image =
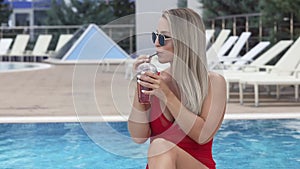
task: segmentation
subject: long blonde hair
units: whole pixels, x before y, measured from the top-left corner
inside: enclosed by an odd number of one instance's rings
[[[199,115],[201,112],[203,102],[208,92],[208,74],[206,54],[206,45],[205,28],[203,22],[201,18],[197,13],[190,9],[186,8],[180,8],[176,9],[171,9],[163,12],[162,17],[166,19],[169,23],[170,31],[174,46],[174,58],[172,64],[172,75],[175,79],[179,87],[181,95],[181,99],[184,106],[194,113]]]

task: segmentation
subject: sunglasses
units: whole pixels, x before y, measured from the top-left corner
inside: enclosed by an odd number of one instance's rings
[[[160,34],[153,32],[152,33],[152,40],[154,44],[158,36],[158,41],[160,45],[160,46],[164,46],[165,45],[165,41],[171,39],[171,37],[169,36],[165,36],[167,35]]]

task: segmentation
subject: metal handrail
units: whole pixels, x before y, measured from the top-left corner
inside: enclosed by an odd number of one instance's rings
[[[53,25],[45,26],[47,25],[43,25],[41,26],[12,26],[14,27],[2,26],[0,28],[0,38],[11,37],[9,38],[14,37],[18,34],[22,33],[25,34],[30,34],[31,36],[31,42],[33,43],[35,40],[37,36],[34,35],[42,33],[49,34],[56,34],[57,38],[59,36],[59,32],[64,32],[68,34],[72,34],[78,29],[82,27],[84,25]],[[116,41],[117,43],[121,40],[128,37],[129,39],[129,43],[125,45],[130,45],[125,47],[124,47],[128,53],[133,53],[134,47],[134,40],[133,36],[135,31],[135,25],[133,24],[109,24],[107,25],[97,25],[100,27],[107,33],[109,37]],[[116,39],[115,35],[116,33],[120,34],[120,30],[118,29],[123,29],[123,34],[125,35],[121,35],[121,38]],[[58,31],[53,31],[55,30],[60,30]],[[54,43],[56,42],[51,42]],[[56,45],[51,45],[54,46]]]
[[[213,18],[207,19],[209,20],[213,20],[224,19],[228,19],[242,17],[249,17],[260,16],[263,14],[259,13],[249,13],[247,14],[240,14],[232,15],[220,16]]]
[[[226,27],[226,20],[228,23],[228,21],[232,22],[232,29],[233,35],[236,35],[237,31],[237,20],[238,18],[245,19],[245,25],[242,25],[245,27],[245,31],[247,31],[250,29],[248,28],[253,28],[249,23],[250,20],[254,17],[259,17],[259,23],[257,29],[258,27],[259,32],[259,36],[260,42],[263,38],[263,33],[262,14],[260,13],[249,13],[247,14],[241,14],[233,15],[221,16],[213,18],[206,19],[206,21],[211,23],[210,26],[211,29],[215,29],[216,28],[216,24],[217,22],[221,22],[221,29],[225,29]],[[293,39],[294,37],[294,30],[296,25],[300,23],[295,21],[293,16],[294,15],[290,14],[289,21],[289,27],[290,33],[289,31],[290,37],[288,38]],[[274,23],[274,27],[273,28],[275,32],[278,28],[278,27],[276,23]]]
[[[83,26],[81,25],[44,25],[40,26],[11,26],[13,27],[5,26],[1,26],[0,29],[3,30],[20,29],[68,29],[79,28]],[[106,28],[134,28],[134,25],[132,24],[111,24],[109,25],[98,25],[99,27]]]

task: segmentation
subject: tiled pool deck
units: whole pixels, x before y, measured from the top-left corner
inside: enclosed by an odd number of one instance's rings
[[[53,65],[51,68],[43,70],[22,72],[4,73],[0,73],[0,116],[1,122],[9,121],[18,118],[22,121],[29,117],[42,121],[53,118],[64,122],[65,118],[71,121],[76,120],[79,114],[80,119],[82,116],[97,117],[101,115],[108,116],[127,116],[130,110],[130,102],[132,98],[134,89],[132,83],[124,78],[125,66],[112,66],[108,72],[102,72],[100,66],[94,65],[83,65],[79,66],[69,65]],[[293,101],[293,92],[283,98],[279,101],[270,97],[266,97],[262,96],[260,107],[255,107],[253,101],[253,95],[248,96],[245,105],[240,105],[238,101],[237,94],[233,94],[233,99],[229,102],[227,107],[226,116],[234,119],[236,116],[258,118],[267,116],[276,118],[278,113],[282,113],[283,116],[290,117],[300,117],[300,101]],[[98,71],[94,71],[98,68]]]

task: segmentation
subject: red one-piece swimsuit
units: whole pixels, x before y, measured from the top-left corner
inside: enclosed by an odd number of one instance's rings
[[[153,96],[152,99],[150,117],[151,137],[150,142],[151,142],[156,138],[163,138],[174,143],[192,156],[210,169],[215,169],[215,163],[212,156],[212,146],[213,140],[210,141],[204,144],[199,144],[193,140],[183,132],[177,124],[170,121],[163,115],[160,105],[160,101],[157,97]],[[148,169],[148,164],[146,168]]]

